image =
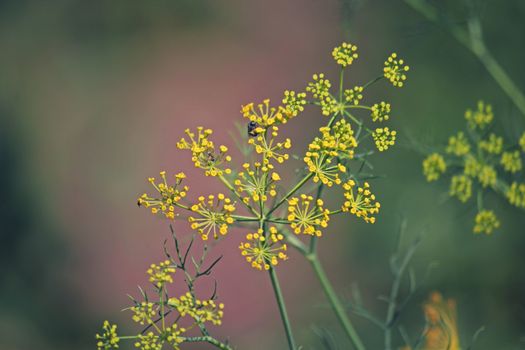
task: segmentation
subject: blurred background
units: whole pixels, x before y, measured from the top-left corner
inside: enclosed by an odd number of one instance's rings
[[[146,179],[164,169],[170,172],[193,169],[187,154],[174,147],[186,128],[202,124],[215,130],[215,139],[234,148],[230,135],[241,120],[240,105],[270,97],[276,102],[285,89],[303,89],[313,73],[324,72],[336,81],[337,68],[331,57],[331,49],[345,39],[358,45],[360,56],[347,78],[357,85],[381,74],[383,60],[395,50],[411,65],[409,80],[402,90],[379,83],[371,89],[366,99],[391,101],[394,110],[392,123],[402,136],[393,151],[373,157],[376,172],[386,176],[373,184],[384,208],[375,225],[366,225],[349,216],[338,217],[320,242],[320,255],[340,295],[347,299],[356,282],[367,306],[383,317],[386,304],[377,298],[388,293],[392,280],[388,263],[395,248],[400,217],[409,221],[406,242],[423,235],[412,266],[420,279],[433,266],[400,321],[415,339],[424,325],[421,306],[430,291],[438,290],[457,301],[459,332],[466,349],[477,329],[485,327],[474,349],[525,349],[524,214],[497,197],[490,198],[490,205],[501,218],[502,228],[492,236],[474,236],[471,231],[474,209],[446,199],[447,184],[428,185],[421,173],[421,155],[402,140],[416,139],[431,145],[445,142],[448,135],[463,127],[463,111],[481,99],[493,104],[499,128],[513,139],[524,127],[523,119],[478,61],[444,31],[397,0],[295,1],[143,1],[19,0],[0,3],[0,350],[95,349],[94,335],[105,318],[118,323],[122,334],[136,331],[127,313],[119,311],[129,305],[127,293],[138,296],[137,284],[146,285],[145,269],[163,257],[162,243],[169,235],[167,222],[137,208],[136,197],[149,189]],[[225,256],[215,270],[219,297],[226,305],[224,325],[214,331],[240,349],[283,349],[286,343],[267,275],[251,270],[237,251],[241,233],[235,232],[212,253]],[[293,252],[290,260],[278,268],[298,341],[306,349],[322,349],[320,332],[335,340],[341,350],[349,347],[309,267]],[[479,1],[488,46],[521,88],[525,88],[525,1]],[[324,121],[315,108],[309,109],[285,128],[294,141],[294,151],[300,154]],[[381,349],[380,332],[368,322],[352,316],[371,349]],[[461,24],[465,16],[457,1],[435,1],[453,22]],[[206,191],[219,191],[220,185],[191,172],[190,185]],[[180,234],[190,233],[185,222],[174,224]],[[281,172],[283,177],[293,174],[292,165]],[[394,344],[403,345],[397,333]],[[120,347],[132,349],[131,342]]]

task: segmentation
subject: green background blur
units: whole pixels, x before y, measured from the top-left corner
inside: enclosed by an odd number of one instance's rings
[[[384,99],[393,103],[393,126],[402,134],[396,148],[373,158],[377,173],[386,176],[373,182],[383,208],[376,225],[365,225],[348,216],[336,219],[320,243],[321,257],[340,294],[348,299],[353,284],[357,281],[365,303],[374,312],[384,315],[385,304],[376,298],[387,293],[391,282],[388,260],[395,246],[400,217],[408,219],[408,241],[422,234],[423,240],[412,265],[420,280],[429,266],[434,266],[400,319],[414,340],[425,324],[420,307],[430,291],[439,290],[458,302],[459,328],[463,347],[467,347],[478,328],[487,327],[473,349],[525,349],[525,216],[496,196],[488,201],[502,220],[502,228],[491,236],[474,236],[471,231],[474,209],[446,199],[446,183],[427,185],[421,173],[421,153],[408,146],[411,138],[432,146],[444,142],[448,135],[463,127],[463,112],[480,98],[494,105],[499,130],[513,140],[525,127],[523,119],[476,59],[445,32],[397,0],[343,1],[195,1],[187,0],[158,1],[0,0],[0,350],[95,349],[94,335],[105,318],[119,322],[122,332],[135,330],[127,314],[118,312],[128,304],[126,293],[136,294],[136,284],[146,284],[144,272],[149,264],[162,258],[162,241],[168,236],[167,223],[136,207],[136,196],[147,190],[146,178],[161,170],[178,171],[193,167],[184,153],[176,152],[175,144],[185,128],[203,125],[214,129],[219,142],[231,145],[229,134],[241,120],[239,105],[269,97],[276,101],[285,89],[302,89],[313,73],[324,71],[335,80],[337,69],[329,53],[342,39],[358,44],[360,56],[347,77],[358,84],[377,76],[387,55],[396,50],[410,65],[409,81],[402,90],[378,83],[367,97],[370,101]],[[217,249],[226,256],[214,272],[219,284],[219,298],[227,305],[224,326],[214,331],[240,349],[284,349],[285,340],[267,275],[250,270],[237,251],[238,235],[221,243]],[[298,342],[306,349],[322,349],[320,333],[329,334],[342,350],[349,348],[308,265],[294,254],[279,270]],[[491,1],[478,1],[489,48],[521,88],[525,88],[525,1]],[[309,141],[324,120],[315,109],[309,109],[288,127],[298,153]],[[381,349],[381,335],[372,325],[354,316],[357,326],[371,349]],[[435,1],[453,23],[463,24],[465,11],[455,1]],[[207,181],[197,184],[204,190],[219,190]],[[176,223],[179,231],[187,230],[184,223]],[[396,333],[396,344],[403,345]]]

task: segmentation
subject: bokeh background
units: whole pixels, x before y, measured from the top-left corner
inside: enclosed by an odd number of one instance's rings
[[[486,326],[474,349],[524,349],[525,341],[524,214],[496,197],[490,199],[503,224],[494,236],[474,236],[470,230],[474,209],[446,199],[446,184],[428,186],[421,173],[421,154],[408,145],[415,139],[430,145],[442,143],[448,135],[463,126],[463,112],[481,98],[494,105],[499,128],[513,139],[525,127],[521,117],[477,60],[447,34],[398,0],[343,1],[207,1],[175,0],[143,1],[19,0],[0,3],[0,350],[95,349],[94,335],[105,318],[119,323],[121,332],[135,331],[128,314],[119,311],[128,305],[127,293],[138,295],[137,284],[146,285],[145,269],[162,257],[162,243],[169,235],[167,223],[136,207],[136,196],[149,189],[146,179],[164,169],[170,172],[193,168],[186,154],[177,151],[175,145],[186,127],[202,125],[215,129],[216,139],[233,147],[230,137],[240,119],[240,105],[268,97],[277,100],[285,89],[302,89],[313,73],[324,71],[335,80],[337,69],[329,53],[342,39],[358,44],[361,55],[347,77],[359,84],[380,74],[383,60],[395,50],[411,64],[410,79],[403,90],[379,84],[371,90],[368,100],[389,99],[394,109],[393,123],[402,136],[395,150],[374,157],[376,172],[386,176],[373,182],[384,209],[376,225],[365,225],[348,216],[338,218],[320,243],[321,257],[340,294],[346,299],[357,282],[364,300],[373,312],[384,315],[385,304],[377,299],[388,292],[391,280],[388,262],[396,241],[400,217],[408,220],[407,242],[421,234],[423,238],[412,265],[420,280],[429,266],[434,266],[400,319],[414,339],[424,325],[421,305],[430,291],[438,290],[457,301],[461,340],[466,348],[478,328]],[[219,298],[227,305],[224,325],[215,332],[241,349],[282,349],[285,340],[267,275],[250,270],[238,253],[239,231],[213,249],[215,255],[225,255],[215,270]],[[294,254],[279,270],[298,342],[306,349],[322,349],[320,333],[329,334],[342,350],[349,348],[308,265]],[[525,1],[479,1],[488,45],[519,86],[525,89]],[[286,128],[299,154],[324,120],[315,109],[309,109]],[[372,325],[354,316],[355,322],[372,349],[381,349],[380,334]],[[464,10],[453,0],[437,2],[456,24],[464,21]],[[220,186],[194,172],[189,185],[207,191],[218,191]],[[190,232],[184,222],[174,224],[180,234]],[[282,174],[293,175],[292,168],[286,168]]]

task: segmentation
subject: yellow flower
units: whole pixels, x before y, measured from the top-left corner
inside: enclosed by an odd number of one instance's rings
[[[232,224],[235,220],[230,215],[235,211],[235,207],[229,198],[226,198],[223,194],[219,194],[216,196],[210,195],[206,198],[202,196],[198,198],[198,203],[190,207],[192,211],[200,215],[199,217],[190,216],[188,219],[191,224],[191,228],[198,231],[200,233],[203,240],[207,240],[211,232],[216,240],[221,235],[226,235],[228,231],[228,226]]]
[[[222,321],[224,305],[221,303],[217,304],[212,300],[200,300],[195,298],[191,293],[187,292],[187,293],[177,298],[169,298],[168,304],[173,307],[176,308],[181,317],[188,316],[194,319],[196,323],[202,324],[209,322],[215,325],[221,325]]]
[[[481,233],[490,234],[496,229],[500,227],[500,223],[493,211],[486,210],[482,210],[476,215],[475,220],[475,224],[473,230],[474,233]]]
[[[256,136],[248,140],[249,144],[254,146],[255,150],[258,154],[262,154],[264,158],[264,164],[262,165],[266,165],[271,161],[269,160],[275,159],[278,163],[282,163],[289,158],[289,154],[284,151],[291,148],[291,141],[288,137],[284,142],[278,142],[274,140],[278,135],[278,130],[279,130],[277,126],[271,126],[268,130],[270,135],[266,132],[261,132]]]
[[[331,187],[335,184],[340,184],[341,180],[338,173],[346,173],[346,168],[343,164],[331,165],[331,158],[323,157],[321,153],[317,152],[312,152],[308,151],[305,156],[304,160],[307,166],[309,172],[313,173],[313,181],[316,183],[320,181],[326,186]]]
[[[510,203],[520,208],[525,208],[525,184],[521,183],[513,182],[507,191],[506,196]]]
[[[464,170],[464,174],[473,178],[477,177],[482,165],[474,156],[470,155],[468,155],[465,159]]]
[[[405,64],[404,59],[398,59],[396,53],[392,53],[384,63],[384,77],[391,82],[394,87],[402,87],[407,77],[405,73],[409,71],[409,66]]]
[[[391,106],[390,104],[383,101],[381,103],[375,104],[371,107],[371,115],[373,123],[378,121],[381,122],[385,121],[389,119],[389,114],[391,111]]]
[[[478,176],[478,180],[484,188],[489,186],[493,187],[496,183],[497,179],[497,175],[496,171],[492,166],[488,165],[482,165],[479,169]]]
[[[300,234],[315,235],[319,237],[322,235],[321,228],[326,228],[328,224],[330,212],[329,210],[324,208],[324,202],[320,199],[314,201],[313,197],[302,194],[300,198],[294,197],[288,200],[288,216],[287,218],[295,234]]]
[[[269,127],[273,125],[283,124],[287,122],[290,118],[294,116],[293,114],[283,113],[286,109],[281,107],[278,108],[270,106],[270,99],[266,99],[263,103],[257,104],[257,109],[253,103],[249,103],[246,105],[242,106],[241,111],[243,117],[253,122],[257,123],[257,125],[263,129],[267,129]],[[297,102],[294,102],[294,110],[298,110],[298,106]],[[285,100],[287,99],[285,94]],[[301,98],[298,95],[297,98]],[[302,93],[301,96],[302,99]]]
[[[140,348],[142,350],[162,350],[164,340],[162,339],[157,335],[156,335],[151,331],[146,334],[139,334],[138,337],[139,341],[135,342],[135,346],[136,348]]]
[[[465,202],[471,197],[472,193],[472,179],[465,175],[454,175],[451,180],[451,184],[449,192],[450,196],[456,196],[461,202]]]
[[[491,133],[489,136],[488,140],[481,140],[478,145],[479,148],[485,151],[490,154],[499,154],[502,152],[503,146],[503,138],[501,137],[496,136],[495,134]]]
[[[474,129],[477,128],[483,129],[486,126],[492,122],[494,116],[493,115],[492,106],[483,102],[484,101],[479,101],[477,105],[477,110],[473,110],[469,109],[465,112],[465,118],[470,128]]]
[[[242,242],[239,247],[241,253],[252,267],[259,270],[269,270],[271,266],[275,266],[278,265],[279,260],[287,260],[288,258],[286,254],[287,246],[282,243],[284,237],[282,234],[278,233],[276,227],[270,227],[269,234],[266,238],[262,229],[255,233],[250,233],[246,235],[247,242]]]
[[[354,88],[350,89],[346,89],[344,92],[345,101],[350,103],[352,105],[359,105],[359,103],[363,98],[362,91],[363,93],[364,88],[361,86],[355,86]]]
[[[149,276],[149,281],[155,285],[159,288],[161,288],[167,283],[173,283],[173,279],[171,275],[176,272],[175,266],[171,265],[170,260],[166,260],[158,264],[151,264],[150,268],[146,271],[150,277]]]
[[[503,167],[505,171],[507,171],[511,173],[515,173],[521,170],[522,168],[522,162],[521,158],[520,153],[519,151],[516,151],[512,152],[503,152],[502,156],[501,157],[500,163]]]
[[[451,299],[444,300],[441,294],[437,292],[433,292],[423,307],[427,325],[424,331],[424,344],[422,350],[460,350],[459,336],[457,324],[457,314],[455,301]]]
[[[468,141],[463,132],[458,132],[457,136],[452,136],[449,138],[448,145],[446,149],[446,152],[458,156],[462,156],[468,154],[470,151],[470,145]]]
[[[290,91],[286,90],[284,93],[284,97],[282,101],[283,105],[284,105],[283,110],[288,119],[290,119],[296,116],[304,110],[304,106],[306,103],[306,93],[303,92],[297,93],[294,91]]]
[[[238,193],[242,196],[243,202],[248,204],[251,198],[254,202],[265,201],[268,199],[268,195],[275,197],[277,193],[276,188],[276,182],[281,180],[279,174],[275,172],[269,173],[270,169],[274,167],[270,164],[266,167],[261,165],[259,162],[254,162],[253,167],[248,163],[243,164],[244,171],[239,172],[238,176],[234,183],[237,188]]]
[[[378,213],[380,209],[380,203],[376,201],[375,195],[371,193],[369,183],[365,182],[362,187],[358,187],[355,194],[354,191],[356,184],[354,180],[349,180],[342,186],[345,191],[344,195],[346,199],[342,207],[342,212],[348,212],[362,219],[368,223],[375,223],[375,219],[374,215]]]
[[[446,169],[446,164],[444,159],[441,155],[437,153],[433,153],[426,158],[423,162],[423,172],[429,182],[437,180],[441,175],[445,173]]]
[[[166,178],[166,172],[164,171],[160,172],[162,182],[155,184],[155,178],[148,178],[149,181],[158,193],[160,196],[151,197],[145,193],[138,200],[138,205],[143,206],[147,208],[151,208],[151,212],[154,214],[161,213],[168,219],[174,219],[176,215],[175,212],[175,207],[178,202],[187,195],[188,186],[180,186],[184,178],[186,177],[184,173],[179,173],[175,175],[176,181],[174,185],[168,185]]]
[[[379,151],[384,151],[395,144],[396,136],[397,132],[394,130],[390,131],[388,127],[382,128],[376,128],[372,135],[376,146]]]
[[[329,92],[331,85],[330,81],[324,77],[324,74],[313,74],[313,82],[308,83],[308,86],[306,87],[306,91],[311,93],[318,101],[323,115],[328,116],[335,112],[339,109],[339,105],[337,101]]]
[[[97,350],[107,350],[120,348],[118,344],[120,340],[117,334],[117,325],[113,324],[112,326],[106,319],[103,324],[103,333],[100,335],[96,333],[97,345]]]
[[[357,50],[357,46],[353,45],[349,43],[344,42],[339,46],[335,47],[332,52],[332,55],[336,62],[343,67],[346,67],[352,64],[354,60],[358,58]]]
[[[152,323],[152,318],[156,315],[156,311],[154,307],[154,303],[145,301],[145,302],[136,303],[135,306],[131,307],[131,311],[135,314],[132,316],[132,320],[142,325]]]
[[[185,328],[179,328],[176,323],[171,326],[165,328],[166,341],[172,346],[174,350],[178,350],[180,349],[179,345],[183,343],[185,339],[181,335],[187,331]]]
[[[192,160],[194,163],[195,167],[205,169],[205,176],[220,176],[224,173],[231,173],[231,169],[227,168],[221,169],[225,162],[226,163],[231,161],[231,157],[227,154],[228,148],[222,144],[216,151],[213,141],[209,140],[209,136],[214,132],[210,129],[205,129],[202,127],[197,127],[197,135],[188,129],[184,130],[189,139],[189,142],[183,137],[177,144],[177,148],[184,150],[190,150],[192,154]]]

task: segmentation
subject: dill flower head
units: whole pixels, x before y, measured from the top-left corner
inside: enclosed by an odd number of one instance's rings
[[[167,283],[173,283],[172,274],[176,272],[176,270],[169,260],[164,260],[166,261],[161,262],[157,265],[158,264],[151,264],[149,269],[146,271],[149,276],[149,281],[155,285],[156,287],[161,288]]]
[[[479,169],[478,176],[478,180],[483,187],[489,187],[487,186],[493,187],[496,183],[497,179],[497,175],[496,170],[491,166],[486,164],[481,166]]]
[[[329,187],[333,186],[335,182],[335,184],[339,184],[342,182],[338,174],[346,172],[346,167],[342,164],[332,165],[331,162],[332,158],[324,156],[321,152],[313,151],[307,151],[304,158],[303,158],[307,166],[308,171],[313,174],[313,181],[316,183],[320,182]]]
[[[216,196],[211,194],[207,197],[201,196],[198,199],[198,203],[191,206],[191,210],[200,216],[196,217],[190,216],[188,219],[191,224],[191,228],[198,231],[200,233],[203,240],[207,240],[210,234],[211,233],[216,240],[221,235],[226,235],[228,231],[228,226],[232,224],[235,220],[230,216],[235,210],[235,205],[223,194],[221,193]]]
[[[437,292],[433,292],[423,307],[424,312],[427,324],[424,334],[425,345],[424,349],[429,350],[439,350],[443,349],[456,350],[460,350],[459,335],[457,325],[457,314],[455,301],[451,299],[444,300],[441,294]]]
[[[473,230],[474,233],[481,233],[490,234],[496,229],[500,227],[500,223],[496,216],[494,212],[489,210],[482,210],[478,212],[475,218],[475,224]]]
[[[316,200],[311,196],[303,194],[298,198],[294,197],[288,200],[288,216],[287,218],[295,234],[299,234],[314,235],[319,237],[322,235],[321,228],[326,228],[328,225],[330,211],[324,208],[324,202],[320,199]]]
[[[314,98],[317,99],[321,108],[321,113],[326,116],[327,116],[339,109],[339,105],[336,99],[331,95],[329,91],[331,87],[330,80],[326,79],[323,73],[319,74],[313,74],[313,82],[309,82],[306,88],[306,91],[311,93]]]
[[[180,349],[179,345],[183,343],[185,338],[181,337],[181,335],[187,331],[185,328],[179,328],[176,323],[169,327],[166,327],[165,332],[166,340],[171,346],[172,344],[173,349],[178,350]]]
[[[139,334],[138,337],[139,341],[135,342],[135,346],[136,348],[140,348],[142,350],[162,350],[163,344],[164,342],[162,338],[150,331],[146,334]]]
[[[214,132],[210,129],[205,129],[202,127],[197,127],[197,135],[188,129],[184,130],[189,139],[189,142],[183,137],[177,144],[177,148],[184,150],[190,150],[192,154],[192,160],[194,163],[195,167],[205,169],[205,176],[220,176],[224,173],[231,173],[231,169],[227,168],[223,169],[224,164],[231,161],[231,156],[227,155],[228,148],[226,146],[222,145],[216,150],[214,143],[208,137]]]
[[[352,105],[359,105],[359,103],[363,98],[362,92],[363,94],[364,87],[360,86],[356,86],[351,89],[345,89],[344,92],[344,100]]]
[[[284,236],[278,232],[275,227],[270,227],[268,237],[264,236],[264,231],[260,230],[256,233],[250,233],[246,235],[246,242],[242,242],[239,247],[242,255],[253,268],[260,270],[269,270],[271,266],[275,266],[278,265],[279,260],[285,260],[289,258],[286,256],[287,245],[282,243]]]
[[[186,175],[182,172],[175,175],[175,185],[168,185],[166,177],[166,172],[162,171],[160,174],[162,181],[158,183],[155,182],[155,178],[149,178],[148,180],[158,193],[159,196],[151,197],[145,193],[138,199],[138,205],[143,206],[147,208],[151,208],[151,212],[154,214],[162,213],[167,219],[175,219],[175,207],[178,202],[187,195],[188,186],[181,186],[182,181],[186,178]]]
[[[196,300],[195,304],[196,306],[196,314],[198,318],[197,323],[203,323],[208,322],[214,325],[219,326],[222,324],[222,320],[224,313],[223,309],[225,308],[223,303],[216,304],[214,300],[208,299],[210,300]]]
[[[357,50],[357,46],[353,45],[349,43],[344,42],[339,46],[335,47],[332,52],[332,55],[335,61],[344,68],[352,64],[354,60],[358,58]]]
[[[275,139],[278,135],[279,128],[274,125],[268,129],[270,135],[267,135],[267,132],[262,132],[254,137],[249,139],[248,143],[254,146],[256,153],[263,155],[263,162],[265,166],[273,159],[279,163],[283,163],[284,161],[289,159],[289,154],[285,151],[291,148],[291,140],[287,137],[284,142],[277,142]]]
[[[474,110],[468,109],[465,113],[465,118],[468,124],[471,129],[475,129],[477,128],[482,129],[491,123],[494,117],[491,104],[486,104],[482,101],[478,101],[477,108],[478,109]]]
[[[516,150],[517,151],[511,152],[503,152],[501,158],[500,163],[505,171],[512,173],[516,173],[522,169],[522,160],[520,154],[520,152]]]
[[[465,158],[464,169],[464,174],[473,178],[477,177],[482,165],[474,156],[470,155],[469,155]]]
[[[451,184],[449,194],[458,198],[461,202],[465,202],[471,197],[472,193],[472,182],[471,178],[463,174],[458,175],[454,175],[451,180]]]
[[[306,93],[302,92],[297,93],[294,91],[290,91],[286,90],[284,93],[284,97],[282,101],[283,105],[284,105],[283,110],[288,119],[290,119],[296,116],[304,110],[304,106],[306,103]]]
[[[270,106],[270,99],[266,99],[255,107],[254,103],[250,103],[242,106],[241,111],[243,117],[248,119],[249,121],[254,122],[258,125],[256,132],[260,133],[272,125],[285,124],[291,117],[295,116],[294,113],[283,113],[284,109]],[[298,110],[299,102],[293,102],[294,110]],[[297,94],[296,99],[301,98]],[[285,100],[287,100],[286,93],[285,95]]]
[[[197,317],[195,300],[191,293],[187,292],[179,297],[173,297],[168,300],[168,304],[173,307],[176,308],[181,317],[183,317],[187,315],[193,318]]]
[[[503,138],[497,136],[494,134],[492,132],[487,140],[480,140],[478,144],[478,147],[483,150],[490,154],[499,154],[502,152],[503,146]]]
[[[379,151],[384,151],[395,144],[396,136],[397,132],[394,130],[390,131],[388,127],[382,128],[376,128],[372,135],[376,146]]]
[[[136,302],[135,306],[131,307],[131,311],[135,314],[132,316],[132,320],[142,325],[151,323],[153,318],[156,314],[155,305],[151,302],[145,301],[140,303]]]
[[[276,182],[281,179],[277,172],[269,172],[274,167],[270,164],[267,166],[262,166],[260,162],[256,162],[252,165],[248,163],[243,164],[244,171],[239,172],[237,178],[234,182],[238,192],[242,197],[243,202],[247,204],[252,200],[258,203],[261,199],[264,203],[268,199],[268,195],[275,197],[277,193],[276,188]]]
[[[97,344],[97,350],[107,350],[120,348],[118,344],[120,340],[117,334],[117,325],[113,324],[112,326],[106,319],[103,324],[103,334],[96,334]]]
[[[470,145],[468,141],[463,132],[458,132],[458,134],[449,138],[448,145],[446,149],[446,153],[453,154],[457,156],[462,156],[468,154],[470,151]]]
[[[377,122],[381,122],[385,121],[389,119],[389,114],[391,111],[391,106],[390,104],[383,101],[382,102],[375,104],[371,107],[371,113],[372,121]]]
[[[404,60],[398,58],[396,53],[392,53],[384,63],[384,77],[391,82],[394,87],[402,87],[404,84],[404,82],[407,78],[406,74],[409,70],[409,66],[405,64]]]
[[[513,182],[507,191],[506,196],[509,202],[510,203],[515,206],[521,208],[525,208],[525,184],[521,183]]]
[[[356,187],[356,182],[353,180],[349,180],[342,186],[345,191],[344,196],[346,200],[341,208],[343,212],[348,212],[362,219],[368,223],[375,223],[375,219],[374,215],[378,213],[380,208],[380,203],[376,201],[375,195],[371,193],[369,183],[365,182],[362,187],[357,187],[357,191],[354,191]]]
[[[428,156],[423,162],[423,172],[429,182],[437,180],[446,170],[446,164],[444,159],[441,155],[437,153],[433,153]]]

